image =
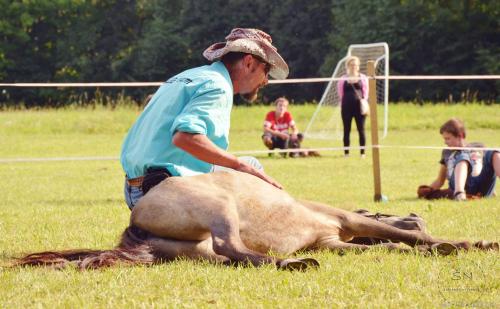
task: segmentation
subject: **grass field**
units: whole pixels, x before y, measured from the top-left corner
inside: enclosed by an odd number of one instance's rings
[[[172,263],[147,267],[119,267],[96,271],[81,272],[71,268],[61,271],[39,268],[11,269],[0,267],[0,308],[50,307],[61,308],[86,307],[106,308],[153,307],[301,308],[306,307],[417,307],[421,308],[478,306],[500,308],[498,253],[472,252],[454,257],[426,257],[416,254],[400,254],[379,250],[359,254],[349,253],[341,256],[327,251],[302,253],[301,256],[313,256],[321,263],[321,268],[301,273],[275,270],[272,266],[240,268],[228,268],[205,263],[180,260]],[[0,264],[6,265],[11,258],[27,252],[76,248],[111,248],[124,228],[128,225],[129,211],[125,205],[122,192],[123,173],[117,160],[95,161],[61,161],[0,163],[3,197],[0,202]],[[389,203],[374,203],[370,151],[366,159],[361,159],[354,151],[350,158],[344,158],[341,152],[323,152],[321,158],[285,159],[263,155],[258,156],[268,172],[285,186],[295,197],[320,201],[338,207],[353,210],[359,208],[404,215],[414,211],[424,217],[432,234],[444,238],[500,240],[500,197],[463,203],[447,201],[424,201],[416,199],[416,189],[419,184],[430,183],[437,175],[440,150],[381,149],[382,190],[389,198]],[[141,110],[133,107],[120,107],[113,110],[100,107],[94,109],[80,109],[25,111],[4,111],[0,113],[0,159],[100,156],[118,157],[123,136]],[[489,146],[500,147],[500,105],[425,105],[397,104],[391,106],[389,135],[380,144],[398,145],[442,146],[438,127],[451,116],[456,116],[466,121],[469,141],[482,141]],[[262,119],[269,107],[256,106],[234,108],[230,151],[263,150],[260,139]],[[314,105],[290,107],[299,126],[303,129],[314,111]],[[341,147],[341,141],[306,141],[305,147]],[[358,145],[357,134],[353,125],[352,145]]]

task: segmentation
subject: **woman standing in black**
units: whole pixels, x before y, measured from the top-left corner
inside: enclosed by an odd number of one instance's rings
[[[354,118],[359,135],[359,142],[361,147],[366,146],[366,139],[364,126],[366,118],[366,115],[361,115],[361,99],[368,99],[368,80],[366,76],[358,71],[360,62],[359,57],[351,56],[347,58],[346,63],[345,62],[347,74],[343,75],[337,86],[338,93],[341,101],[341,113],[343,124],[343,139],[344,147],[350,147],[350,135],[352,119]],[[361,148],[360,152],[363,159],[365,156],[365,149]],[[344,154],[347,158],[349,155],[349,149],[345,149]]]

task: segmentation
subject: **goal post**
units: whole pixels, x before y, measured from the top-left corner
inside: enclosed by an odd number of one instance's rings
[[[341,59],[337,64],[331,78],[339,78],[346,73],[345,66],[345,62],[349,56],[355,56],[360,57],[360,72],[367,75],[367,61],[375,61],[375,75],[384,77],[385,78],[376,80],[376,89],[370,89],[370,92],[375,91],[377,98],[377,103],[384,105],[384,122],[382,138],[387,137],[388,125],[389,67],[389,48],[387,43],[381,42],[382,43],[360,44],[354,44],[349,46],[346,56]],[[309,139],[342,139],[342,131],[340,111],[340,99],[337,90],[338,80],[329,81],[316,109],[303,134]]]

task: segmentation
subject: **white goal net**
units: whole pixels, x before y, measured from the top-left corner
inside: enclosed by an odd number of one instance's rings
[[[346,59],[350,56],[356,56],[360,58],[360,72],[367,75],[367,62],[371,60],[375,62],[375,74],[378,76],[385,76],[386,79],[376,79],[376,89],[370,89],[370,91],[376,91],[377,97],[377,102],[384,105],[384,119],[383,138],[387,136],[388,122],[388,88],[389,84],[387,78],[389,74],[389,49],[387,43],[374,43],[370,44],[360,44],[350,45],[346,56],[339,61],[332,75],[332,78],[339,78],[346,73],[345,66]],[[304,132],[308,139],[342,139],[342,123],[340,113],[340,99],[337,90],[337,85],[338,81],[334,80],[329,82],[315,111]]]

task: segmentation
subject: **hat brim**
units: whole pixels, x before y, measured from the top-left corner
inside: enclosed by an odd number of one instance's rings
[[[271,65],[269,73],[270,76],[275,79],[286,79],[289,73],[289,69],[288,66],[284,60],[274,47],[262,43],[251,39],[240,39],[232,41],[215,43],[209,47],[203,52],[203,56],[210,61],[215,61],[219,60],[226,54],[230,52],[241,52],[255,55]]]

